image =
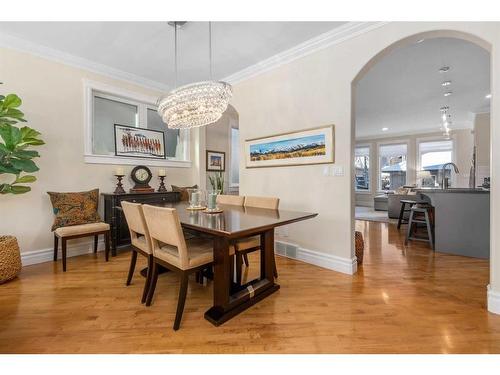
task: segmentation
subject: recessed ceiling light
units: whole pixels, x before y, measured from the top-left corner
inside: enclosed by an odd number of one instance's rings
[[[451,81],[447,80],[449,81],[444,81],[440,84],[444,87],[451,85]]]
[[[421,43],[426,39],[423,38],[421,39],[420,39],[415,43]]]
[[[450,91],[446,92],[445,91],[444,96],[447,97],[452,95],[452,92]]]
[[[439,71],[440,73],[444,73],[450,70],[450,67],[446,66],[444,66],[440,68]]]
[[[384,127],[380,130],[385,131],[383,132],[390,130],[386,127]]]
[[[492,95],[491,94],[487,94],[485,97],[486,99],[490,99]]]

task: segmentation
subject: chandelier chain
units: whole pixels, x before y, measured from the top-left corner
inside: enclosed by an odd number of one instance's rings
[[[212,24],[210,20],[209,23],[209,67],[210,71],[209,80],[213,80],[213,70],[212,51]]]

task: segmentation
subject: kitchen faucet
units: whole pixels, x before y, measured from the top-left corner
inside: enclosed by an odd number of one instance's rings
[[[459,170],[456,164],[452,162],[450,162],[444,164],[441,169],[442,171],[442,189],[446,189],[449,187],[448,184],[448,180],[445,176],[446,167],[449,165],[453,166],[454,170],[454,171],[457,175],[459,172]]]

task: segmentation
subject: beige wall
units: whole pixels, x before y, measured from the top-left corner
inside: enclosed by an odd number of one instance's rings
[[[398,22],[387,24],[377,29],[319,51],[251,78],[235,85],[233,103],[240,116],[241,142],[249,138],[286,132],[335,123],[336,129],[335,142],[336,164],[344,168],[346,175],[337,177],[323,176],[321,165],[251,169],[246,169],[243,151],[241,155],[240,194],[271,195],[280,196],[283,208],[312,211],[320,213],[316,219],[295,224],[290,229],[289,240],[309,249],[345,258],[353,257],[354,204],[353,177],[354,134],[351,124],[354,110],[351,106],[352,91],[350,86],[364,66],[376,60],[380,52],[405,38],[413,38],[413,42],[422,37],[415,34],[436,31],[435,36],[468,33],[474,41],[481,37],[484,46],[492,45],[492,124],[496,124],[500,105],[500,75],[498,71],[500,62],[500,25],[496,23],[437,23]],[[500,233],[493,229],[492,248],[492,288],[500,292]],[[497,186],[494,182],[500,178],[500,163],[493,168],[492,217],[492,228],[498,227],[500,221],[500,179]],[[499,146],[493,149],[493,160],[500,160],[500,133],[493,125],[491,141]],[[457,30],[441,34],[441,30]]]
[[[42,157],[36,161],[41,169],[36,174],[38,181],[32,185],[32,192],[18,196],[6,195],[0,196],[0,233],[14,235],[18,238],[22,252],[46,249],[52,247],[52,236],[50,230],[53,219],[50,201],[46,191],[81,191],[98,187],[103,192],[111,192],[114,188],[115,180],[113,173],[116,165],[88,164],[84,163],[84,117],[83,78],[105,83],[120,88],[151,96],[159,96],[159,92],[141,88],[125,82],[109,79],[93,73],[37,57],[33,55],[0,48],[0,76],[3,83],[0,87],[1,93],[16,93],[24,100],[21,108],[25,113],[28,125],[40,131],[46,144],[38,149]],[[193,168],[167,168],[167,184],[190,185],[199,178]],[[195,153],[199,136],[194,136],[192,142],[191,158],[196,159]],[[157,188],[157,167],[151,167],[155,176],[151,184]],[[127,178],[125,185],[126,191],[132,186],[132,182]],[[134,166],[123,166],[128,173]],[[198,164],[200,160],[194,160],[194,165]]]
[[[431,133],[414,134],[403,136],[383,137],[368,139],[360,139],[356,141],[356,145],[370,145],[370,163],[371,192],[356,192],[356,205],[361,206],[373,206],[373,198],[377,195],[378,181],[379,160],[377,151],[380,144],[387,143],[407,143],[407,185],[413,185],[417,183],[418,145],[420,141],[444,139],[441,132]],[[454,147],[453,160],[458,166],[460,172],[457,176],[452,172],[452,187],[468,187],[473,146],[473,135],[471,129],[460,129],[451,132],[451,138],[454,143]]]
[[[225,192],[229,192],[231,190],[229,184],[229,175],[231,164],[231,150],[230,146],[231,130],[232,127],[238,127],[238,115],[234,108],[230,106],[218,122],[207,127],[206,128],[206,140],[205,144],[207,150],[223,152],[225,153],[225,168],[224,177],[225,181],[224,186]],[[208,177],[210,175],[215,176],[216,172],[207,172],[206,181],[206,186],[209,190],[211,187]]]

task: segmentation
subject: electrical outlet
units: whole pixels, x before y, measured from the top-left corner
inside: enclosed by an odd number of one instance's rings
[[[333,166],[332,169],[332,175],[335,176],[343,176],[345,175],[344,171],[344,167],[342,166]]]

